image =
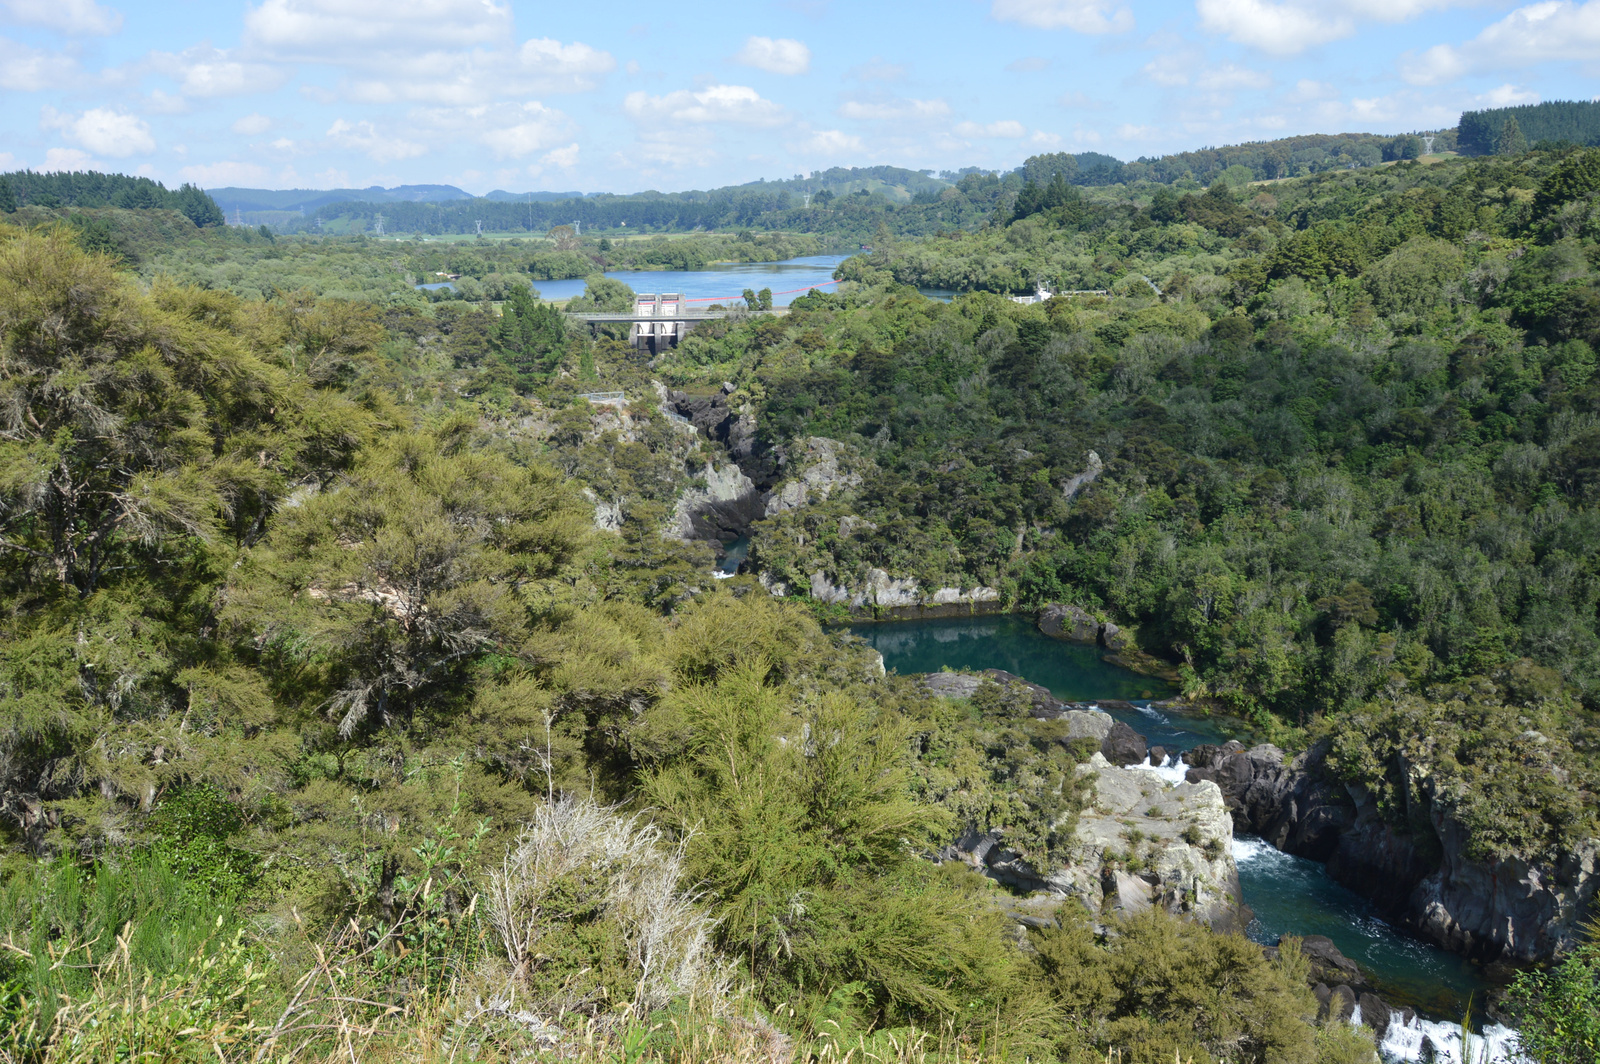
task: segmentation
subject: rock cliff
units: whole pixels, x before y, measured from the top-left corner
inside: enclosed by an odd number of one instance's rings
[[[1578,943],[1582,923],[1593,913],[1600,882],[1600,840],[1591,839],[1547,862],[1506,857],[1489,863],[1469,857],[1467,831],[1451,814],[1450,795],[1438,795],[1425,768],[1410,766],[1414,813],[1405,827],[1384,818],[1363,787],[1338,782],[1326,768],[1327,746],[1321,743],[1291,761],[1275,746],[1263,745],[1247,750],[1234,743],[1221,747],[1198,747],[1186,754],[1191,782],[1216,781],[1241,832],[1257,834],[1280,850],[1326,862],[1330,876],[1374,901],[1381,911],[1443,947],[1486,960],[1542,961]]]

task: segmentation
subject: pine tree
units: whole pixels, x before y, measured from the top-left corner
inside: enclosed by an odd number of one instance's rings
[[[5,178],[0,178],[0,212],[13,213],[17,210],[17,203],[9,182]]]
[[[1496,144],[1496,155],[1518,155],[1528,151],[1528,146],[1526,138],[1521,131],[1515,117],[1508,117],[1503,126]]]

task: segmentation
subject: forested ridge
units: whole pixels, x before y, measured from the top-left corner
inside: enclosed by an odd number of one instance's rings
[[[1094,751],[996,685],[952,702],[880,670],[808,588],[861,585],[875,569],[926,588],[992,586],[1010,610],[1072,602],[1130,630],[1146,666],[1175,671],[1191,704],[1294,751],[1324,740],[1333,770],[1404,822],[1412,800],[1396,764],[1426,764],[1484,857],[1556,862],[1599,829],[1600,541],[1600,152],[1556,151],[1116,196],[968,175],[962,182],[989,201],[957,229],[874,231],[873,248],[843,265],[844,291],[803,297],[783,316],[730,315],[655,357],[573,328],[532,295],[540,255],[790,254],[813,246],[783,234],[696,238],[698,244],[430,246],[199,230],[163,248],[157,208],[25,209],[0,228],[0,867],[0,1051],[17,1060],[516,1060],[543,1049],[596,1061],[847,1058],[1358,1064],[1374,1059],[1370,1033],[1320,1015],[1294,940],[1275,951],[1164,914],[1091,917],[1069,899],[1047,919],[1018,924],[1012,896],[959,863],[928,860],[964,828],[999,826],[1044,865],[1087,801],[1078,768]],[[837,476],[752,524],[750,574],[714,581],[711,542],[677,535],[685,505],[736,459],[773,490],[803,479],[811,453],[833,455]],[[1509,1005],[1542,1061],[1577,1061],[1596,962],[1590,949],[1521,982]],[[742,444],[674,422],[666,388],[716,400],[753,429]],[[503,287],[503,304],[419,297],[405,281],[443,271]],[[1021,306],[1003,294],[1041,284],[1112,291]],[[587,302],[604,306],[628,292],[596,277]],[[967,293],[947,304],[915,292],[932,283]],[[592,405],[581,393],[623,390],[622,407]],[[1137,839],[1104,873],[1139,867]]]

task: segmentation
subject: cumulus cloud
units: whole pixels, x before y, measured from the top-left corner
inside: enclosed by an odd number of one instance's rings
[[[1465,5],[1473,0],[1195,0],[1202,28],[1273,55],[1292,55],[1354,34],[1362,21],[1393,23],[1404,21],[1431,10]]]
[[[497,4],[490,0],[265,0],[260,6],[246,10],[245,23],[247,38],[253,45],[288,58],[322,58],[348,55],[358,47],[364,51],[422,47],[432,49],[489,45],[508,39],[513,26],[510,4]]]
[[[183,181],[210,188],[229,186],[259,186],[269,181],[270,177],[268,169],[255,163],[229,161],[222,161],[214,163],[184,166],[178,172]]]
[[[237,56],[203,42],[180,53],[151,52],[143,65],[177,81],[181,94],[188,97],[211,98],[272,91],[281,86],[288,77],[288,72],[271,64],[241,61]]]
[[[1600,53],[1600,0],[1576,3],[1571,0],[1548,0],[1516,9],[1481,32],[1476,38],[1458,46],[1440,44],[1416,56],[1402,57],[1401,74],[1415,84],[1437,84],[1471,73],[1518,68],[1563,61],[1593,62]]]
[[[339,118],[330,127],[325,135],[328,140],[339,147],[362,152],[380,164],[418,156],[426,152],[426,147],[418,142],[391,135],[380,134],[372,122],[365,120],[353,123]]]
[[[258,113],[253,113],[237,119],[230,127],[236,133],[248,136],[258,136],[268,131],[273,125],[272,118]]]
[[[78,114],[62,113],[46,106],[41,113],[41,126],[61,130],[68,138],[95,155],[123,158],[153,152],[156,146],[148,124],[136,116],[106,108],[94,108]]]
[[[540,160],[541,165],[545,167],[554,167],[562,169],[571,169],[579,163],[580,147],[578,143],[574,142],[563,147],[552,150],[546,153]]]
[[[537,38],[516,44],[510,4],[490,0],[266,0],[246,13],[246,48],[253,53],[281,62],[325,64],[347,70],[350,80],[327,98],[371,103],[424,102],[463,106],[540,94],[590,91],[617,65],[612,55],[583,43]]]
[[[848,70],[846,76],[862,82],[875,81],[891,82],[904,79],[909,71],[906,65],[886,62],[881,56],[874,56],[866,62]]]
[[[103,36],[118,33],[124,22],[120,12],[97,4],[90,0],[5,0],[0,5],[12,21],[56,30],[66,34]]]
[[[905,98],[882,101],[847,101],[839,107],[838,114],[844,118],[863,121],[900,121],[938,119],[950,114],[950,106],[942,99],[925,99]]]
[[[837,130],[821,130],[812,134],[804,143],[804,149],[811,152],[827,155],[839,155],[864,151],[864,143],[860,137]]]
[[[1042,131],[1036,131],[1029,139],[1031,144],[1041,148],[1052,149],[1060,147],[1064,142],[1062,137],[1058,134]]]
[[[993,0],[990,13],[996,20],[1014,22],[1043,29],[1067,29],[1086,34],[1100,34],[1130,31],[1134,26],[1134,17],[1126,7],[1115,6],[1107,0]]]
[[[1489,108],[1500,108],[1538,103],[1541,99],[1540,94],[1526,88],[1507,83],[1473,98],[1473,102],[1480,107]]]
[[[976,138],[1017,139],[1026,136],[1026,129],[1021,122],[1013,120],[1003,120],[985,124],[966,121],[957,124],[954,128],[954,132],[961,137]]]
[[[78,64],[68,56],[33,48],[0,36],[0,89],[16,91],[36,91],[56,87],[77,77]]]
[[[732,85],[712,85],[698,91],[680,90],[661,96],[653,96],[641,91],[629,93],[623,103],[625,112],[638,122],[728,123],[762,127],[778,126],[787,120],[782,106],[762,97],[751,87]]]
[[[793,39],[750,36],[734,58],[735,62],[776,74],[785,75],[800,75],[808,72],[811,60],[811,51],[804,43]]]
[[[42,169],[47,172],[61,172],[84,171],[97,169],[99,165],[90,154],[81,150],[57,147],[47,150]]]
[[[536,101],[530,101],[521,105],[505,105],[483,110],[482,115],[468,114],[469,121],[455,128],[471,128],[475,125],[483,129],[479,139],[499,158],[520,158],[549,148],[565,136],[569,125],[565,115]]]

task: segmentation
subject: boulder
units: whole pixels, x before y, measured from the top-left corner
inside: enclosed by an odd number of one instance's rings
[[[1104,740],[1116,722],[1108,713],[1096,710],[1068,710],[1057,718],[1066,721],[1068,725],[1067,739],[1091,738],[1097,740]]]
[[[1349,1023],[1353,1017],[1357,1003],[1357,996],[1350,986],[1342,984],[1332,987],[1328,1005],[1327,1022]]]
[[[1124,630],[1114,623],[1108,622],[1101,629],[1100,640],[1105,649],[1114,654],[1123,652],[1134,648],[1135,644],[1130,633]]]
[[[1057,639],[1094,645],[1099,635],[1101,625],[1091,614],[1076,605],[1052,604],[1041,609],[1037,624],[1042,633]]]
[[[1157,745],[1150,748],[1149,753],[1149,764],[1154,767],[1159,767],[1163,765],[1168,755],[1165,747]]]
[[[1027,692],[1032,704],[1034,717],[1053,718],[1057,716],[1063,705],[1048,689],[1040,685],[1032,683],[1021,677],[999,669],[986,669],[983,674],[1003,686],[1019,685]]]
[[[959,673],[947,672],[925,674],[921,679],[922,686],[931,693],[941,697],[953,699],[969,699],[985,681],[982,677]]]
[[[1368,988],[1367,982],[1359,967],[1341,953],[1333,942],[1325,936],[1311,935],[1302,939],[1300,944],[1301,952],[1310,963],[1311,977],[1333,986],[1344,985],[1348,987]]]
[[[1145,737],[1137,733],[1126,723],[1117,720],[1111,727],[1101,742],[1101,752],[1109,763],[1120,766],[1140,764],[1146,760],[1148,749]]]
[[[1362,1024],[1373,1030],[1377,1042],[1381,1044],[1389,1025],[1392,1011],[1389,1005],[1375,993],[1363,992],[1358,997]]]

